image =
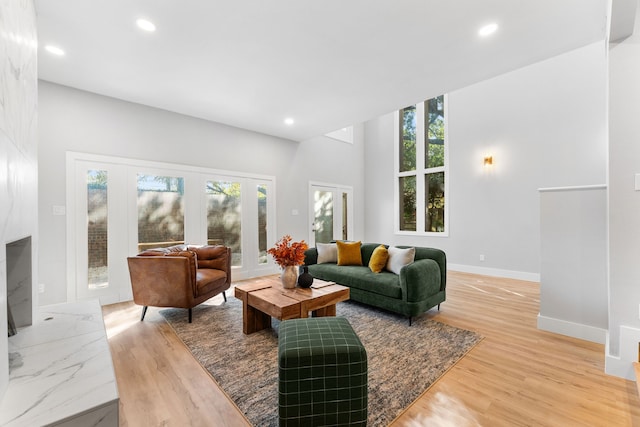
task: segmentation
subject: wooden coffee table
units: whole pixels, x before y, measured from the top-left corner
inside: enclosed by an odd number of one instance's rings
[[[311,288],[305,288],[284,289],[278,277],[267,277],[254,282],[239,285],[235,285],[235,297],[243,301],[243,333],[248,334],[271,327],[271,317],[283,320],[309,317],[309,311],[314,317],[336,316],[336,303],[349,299],[349,288],[335,283],[315,279]]]

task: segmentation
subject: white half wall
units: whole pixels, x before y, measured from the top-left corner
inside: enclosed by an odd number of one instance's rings
[[[609,56],[609,202],[609,244],[610,256],[609,297],[609,333],[607,351],[606,372],[619,375],[630,372],[632,362],[638,361],[638,345],[640,338],[640,193],[636,185],[636,175],[640,173],[640,73],[640,8],[636,8],[635,33],[620,43],[610,45]]]
[[[299,143],[99,95],[40,80],[39,91],[40,126],[39,203],[41,239],[39,268],[46,291],[40,295],[40,305],[66,302],[66,217],[52,214],[53,206],[66,206],[65,167],[65,152],[71,151],[171,163],[263,175],[275,176],[277,185],[277,235],[290,234],[295,240],[308,239],[308,181],[334,182],[353,187],[355,195],[355,235],[363,235],[364,212],[362,208],[363,178],[363,150],[362,125],[354,126],[354,144],[348,144],[326,137],[320,137]]]
[[[7,262],[5,244],[30,236],[32,243],[32,311],[36,306],[37,273],[35,268],[37,257],[37,178],[38,172],[37,139],[37,40],[35,8],[32,0],[26,1],[0,1],[0,26],[2,33],[0,40],[0,399],[5,392],[8,382],[7,297]]]
[[[449,154],[449,193],[445,196],[450,209],[450,237],[421,237],[394,234],[394,127],[393,113],[365,123],[365,202],[366,218],[365,239],[372,242],[436,247],[445,250],[450,264],[472,270],[517,272],[520,277],[536,278],[540,271],[540,249],[539,188],[599,184],[606,182],[607,135],[606,130],[606,47],[602,41],[450,93],[448,98]],[[493,168],[489,174],[483,168],[484,154],[493,155]]]
[[[540,309],[538,320],[538,328],[544,330],[604,344],[608,327],[607,214],[607,190],[605,185],[597,186],[544,189],[540,189],[541,252]]]

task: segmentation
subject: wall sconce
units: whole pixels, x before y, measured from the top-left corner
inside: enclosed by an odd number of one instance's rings
[[[483,160],[483,165],[486,167],[488,167],[492,166],[493,162],[493,160],[492,156],[485,156]]]

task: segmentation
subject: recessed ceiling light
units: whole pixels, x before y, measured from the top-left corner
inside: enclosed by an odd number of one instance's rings
[[[294,119],[289,117],[288,119],[287,117],[284,121],[285,124],[290,126],[294,124]]]
[[[142,29],[149,32],[154,32],[156,29],[155,25],[151,22],[147,20],[143,19],[138,19],[136,22],[137,26]]]
[[[481,37],[485,37],[490,35],[494,33],[498,29],[498,25],[495,23],[491,23],[480,28],[478,32],[478,33]]]
[[[62,49],[56,46],[52,45],[46,45],[45,48],[49,53],[59,56],[62,56],[66,53]]]

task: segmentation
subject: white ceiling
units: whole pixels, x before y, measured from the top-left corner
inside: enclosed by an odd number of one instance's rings
[[[39,77],[45,80],[117,98],[298,141],[303,140],[382,115],[405,106],[509,71],[605,38],[607,0],[324,0],[316,2],[297,0],[36,0],[39,40]],[[478,28],[491,21],[499,25],[498,32],[483,40],[477,36]],[[147,34],[137,28],[134,21],[142,16],[155,23],[157,31]],[[42,49],[48,44],[58,45],[67,53],[57,58]],[[294,126],[284,125],[284,117],[293,117]]]

